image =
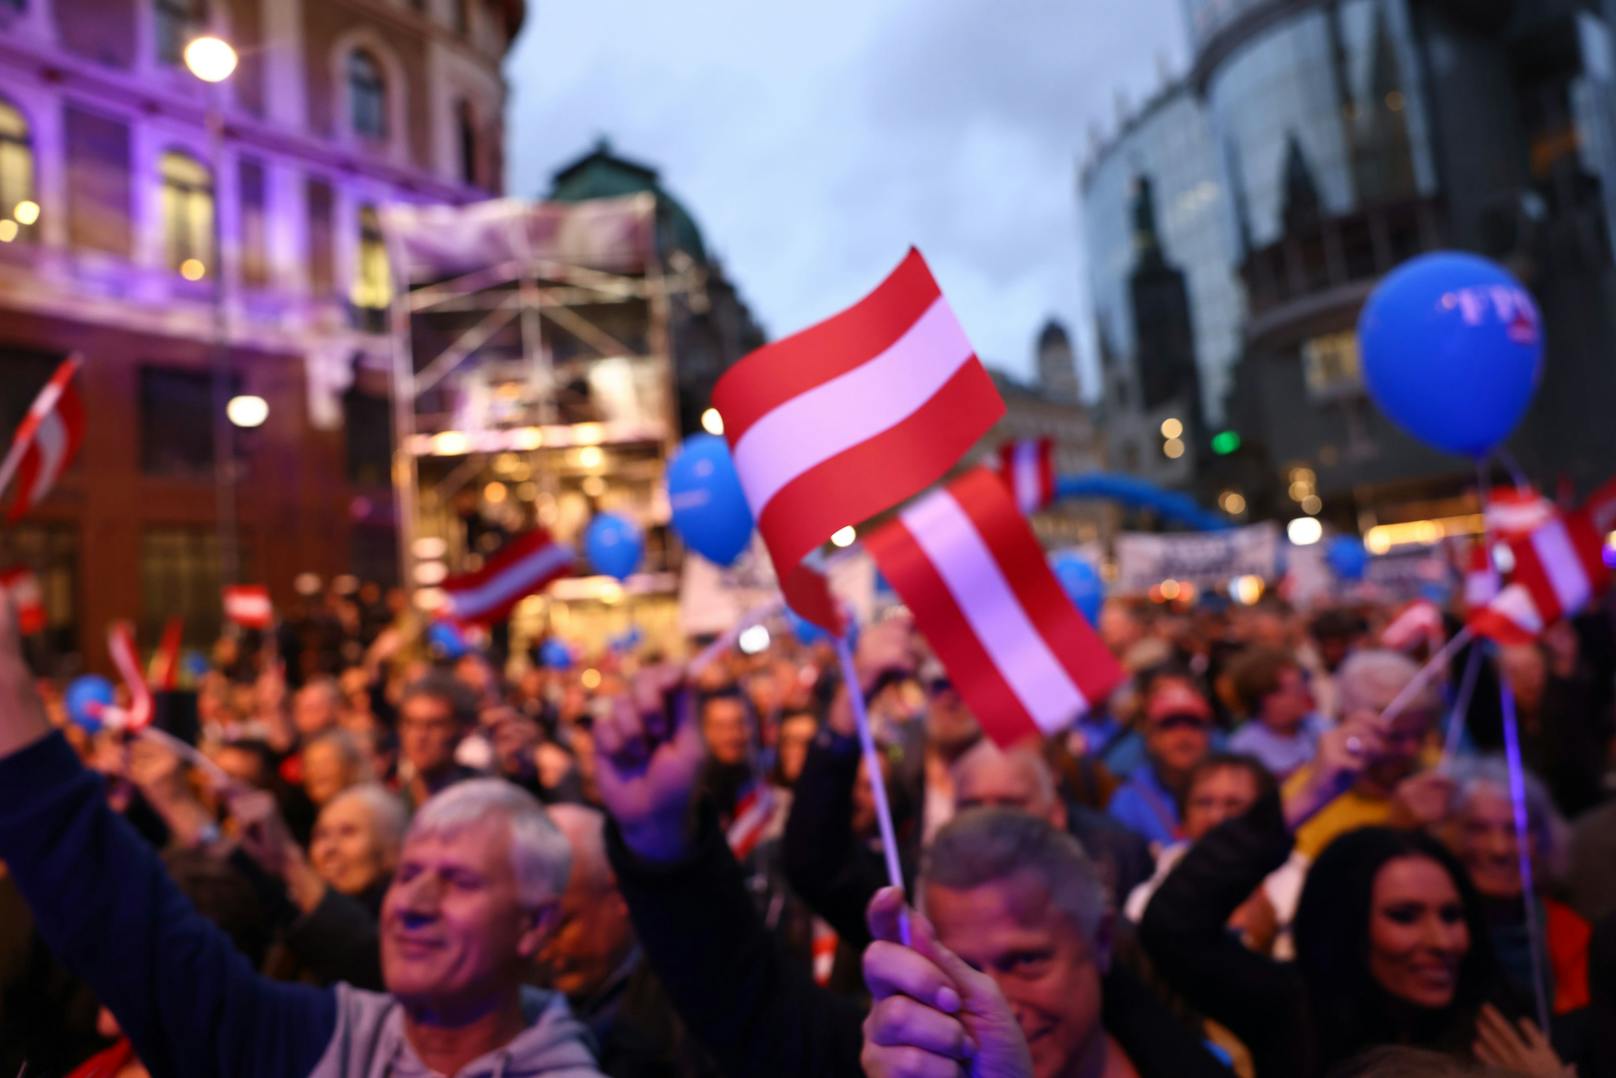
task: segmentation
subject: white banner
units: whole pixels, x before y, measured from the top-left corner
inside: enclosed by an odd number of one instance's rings
[[[1221,588],[1236,576],[1255,575],[1272,582],[1278,573],[1281,540],[1278,525],[1271,522],[1215,532],[1160,534],[1123,533],[1114,541],[1118,574],[1113,589],[1125,593],[1141,593],[1168,579],[1191,582],[1201,588]]]

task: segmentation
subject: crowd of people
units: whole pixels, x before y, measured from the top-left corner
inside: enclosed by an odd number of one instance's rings
[[[1251,606],[1108,601],[1098,629],[1131,678],[1057,738],[1002,747],[992,743],[900,609],[862,628],[848,685],[830,645],[778,632],[760,653],[728,650],[704,668],[639,647],[566,664],[426,632],[399,597],[368,587],[310,600],[268,634],[236,633],[219,643],[195,686],[158,695],[160,738],[75,724],[57,686],[29,674],[8,615],[0,643],[0,1075],[164,1075],[1008,1075],[1065,1076],[1616,1074],[1616,620],[1599,608],[1518,647],[1469,646],[1423,688],[1411,690],[1435,640],[1406,655],[1379,643],[1390,603],[1345,602],[1302,613],[1270,598]],[[1519,790],[1504,760],[1501,691],[1514,697],[1527,771]],[[890,887],[872,783],[881,782],[891,804],[903,888]],[[851,693],[867,702],[880,774],[861,750]],[[1453,706],[1472,648],[1486,648],[1467,707]]]

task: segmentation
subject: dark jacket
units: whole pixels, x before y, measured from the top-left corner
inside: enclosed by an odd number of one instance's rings
[[[864,1008],[814,984],[808,974],[789,961],[769,934],[749,898],[742,875],[718,827],[715,811],[704,804],[698,813],[692,849],[683,860],[665,865],[646,864],[629,851],[614,823],[607,828],[607,851],[644,951],[689,1030],[701,1041],[725,1074],[733,1076],[769,1075],[773,1078],[859,1076]],[[1105,977],[1102,1021],[1144,1078],[1227,1078],[1227,1070],[1127,971],[1116,965]]]
[[[419,1064],[404,1038],[402,1008],[388,996],[340,986],[333,989],[275,982],[258,974],[222,931],[200,916],[169,879],[155,853],[105,804],[99,779],[84,768],[59,732],[0,760],[0,852],[35,916],[42,936],[67,966],[90,983],[99,1000],[111,1010],[153,1075],[316,1076],[320,1078],[362,1078],[419,1073]],[[555,995],[534,993],[523,1000],[533,1024],[498,1053],[475,1062],[463,1073],[487,1075],[498,1065],[506,1074],[546,1074],[576,1078],[598,1074],[583,1043],[584,1032]]]

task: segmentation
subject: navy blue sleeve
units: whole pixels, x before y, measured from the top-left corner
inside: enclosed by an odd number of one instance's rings
[[[90,984],[101,1002],[113,1012],[147,1068],[156,1075],[306,1075],[317,1062],[336,1028],[336,998],[330,990],[274,982],[259,975],[219,929],[203,918],[173,884],[153,851],[106,805],[100,781],[83,767],[59,733],[0,760],[0,853],[37,920],[39,931],[58,958]]]

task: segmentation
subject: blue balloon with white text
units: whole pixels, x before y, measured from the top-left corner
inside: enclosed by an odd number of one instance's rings
[[[728,447],[723,439],[710,434],[699,434],[688,437],[669,464],[667,482],[673,529],[688,546],[704,558],[721,566],[731,565],[749,545],[753,529],[753,519]]]
[[[1091,626],[1097,626],[1105,595],[1105,588],[1101,576],[1087,560],[1072,552],[1064,552],[1055,557],[1052,566],[1055,575],[1065,591]]]
[[[644,537],[636,524],[615,514],[604,513],[595,517],[586,530],[584,538],[585,549],[589,562],[597,572],[622,580],[633,574],[640,566],[644,551]]]

